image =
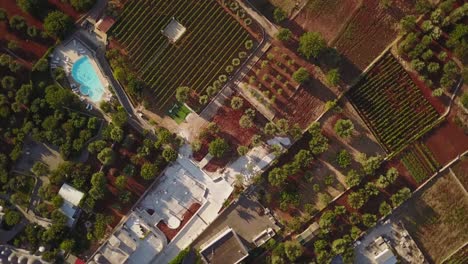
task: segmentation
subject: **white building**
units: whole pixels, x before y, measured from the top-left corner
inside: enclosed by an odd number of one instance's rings
[[[79,204],[85,194],[65,183],[64,183],[60,189],[58,194],[62,197],[64,201],[60,209],[67,218],[67,226],[73,228],[79,216],[80,212]]]

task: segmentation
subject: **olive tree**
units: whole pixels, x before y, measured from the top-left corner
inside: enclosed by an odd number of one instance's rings
[[[44,21],[44,28],[47,34],[57,37],[61,39],[65,38],[67,34],[71,31],[74,25],[73,20],[67,15],[59,11],[51,11],[47,16]]]
[[[325,50],[326,46],[326,43],[320,33],[316,32],[306,32],[300,37],[299,41],[299,45],[298,52],[304,56],[308,59],[312,58],[317,58],[320,53]]]
[[[224,156],[229,149],[229,146],[227,142],[222,138],[215,138],[209,145],[209,154],[216,158],[220,158]]]
[[[354,130],[354,125],[351,120],[347,119],[341,119],[337,121],[334,127],[334,129],[338,136],[342,137],[347,138],[351,136]]]

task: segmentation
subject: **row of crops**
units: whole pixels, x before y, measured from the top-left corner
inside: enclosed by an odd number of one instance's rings
[[[187,86],[201,95],[205,93],[207,89],[211,87],[208,95],[214,94],[247,57],[248,53],[254,46],[254,42],[251,36],[236,19],[226,12],[221,5],[214,1],[181,0],[165,1],[138,0],[128,2],[116,23],[111,30],[111,35],[126,49],[132,67],[148,89],[152,92],[150,104],[160,109],[167,109],[174,100],[176,89],[181,86]],[[186,32],[176,43],[172,43],[161,33],[173,18],[186,28]],[[246,25],[253,22],[242,11],[234,12]]]
[[[432,124],[440,117],[434,108],[425,98],[419,89],[409,75],[390,52],[387,52],[361,79],[348,93],[351,102],[388,152],[396,150],[408,143],[408,141],[428,126]]]
[[[426,145],[420,142],[417,142],[407,149],[403,155],[401,160],[406,168],[417,182],[417,183],[421,183],[436,172],[440,168],[440,164],[436,160],[431,152]]]

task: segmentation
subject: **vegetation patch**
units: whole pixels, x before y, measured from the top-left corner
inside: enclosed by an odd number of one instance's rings
[[[246,56],[240,56],[240,52],[249,52],[253,49],[254,41],[252,36],[242,25],[247,27],[247,15],[235,2],[225,1],[226,7],[214,1],[178,1],[128,1],[117,22],[113,27],[110,34],[126,50],[131,67],[146,88],[145,97],[152,107],[156,109],[168,109],[174,101],[175,93],[177,88],[183,86],[189,87],[194,93],[200,96],[211,87],[211,96],[217,92],[239,65],[241,60],[245,60]],[[180,32],[185,30],[177,40],[166,36],[174,33],[174,26]],[[125,79],[124,75],[119,79]]]
[[[418,142],[407,149],[401,160],[405,167],[411,174],[417,183],[421,183],[425,181],[429,177],[435,173],[440,166],[438,162],[435,159],[432,153],[427,146],[422,143]]]
[[[439,115],[432,105],[427,101],[419,89],[408,74],[391,53],[387,52],[377,63],[376,62],[368,72],[364,74],[359,82],[349,91],[348,95],[352,103],[388,152],[397,150],[408,142],[413,137],[435,122],[439,117]]]

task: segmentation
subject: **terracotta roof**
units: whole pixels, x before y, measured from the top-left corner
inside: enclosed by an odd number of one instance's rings
[[[107,33],[108,30],[112,27],[115,22],[115,20],[114,19],[110,17],[105,17],[107,18],[101,19],[99,20],[96,25],[97,25],[97,29],[102,32]]]

